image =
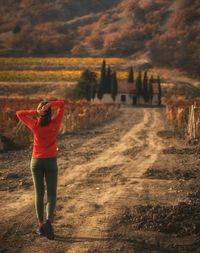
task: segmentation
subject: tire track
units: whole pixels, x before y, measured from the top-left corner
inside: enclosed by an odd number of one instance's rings
[[[112,187],[112,180],[108,180],[107,183],[106,188],[103,188],[99,193],[94,193],[94,189],[87,187],[87,193],[91,199],[98,199],[98,204],[101,208],[93,212],[88,215],[88,207],[83,215],[85,218],[72,233],[72,238],[87,238],[98,238],[104,238],[108,237],[109,222],[111,217],[114,215],[127,199],[127,192],[133,189],[133,179],[142,177],[147,165],[151,165],[156,160],[162,146],[156,144],[157,140],[155,119],[159,120],[159,113],[156,113],[153,109],[152,111],[143,109],[144,116],[142,121],[138,124],[132,127],[126,135],[122,137],[118,145],[113,148],[107,150],[98,157],[90,165],[93,169],[96,164],[101,165],[102,158],[104,166],[109,167],[121,163],[122,168],[112,172],[113,176],[117,174],[123,176],[124,182],[116,184],[116,187]],[[128,160],[123,154],[126,150],[138,144],[143,148],[135,160]],[[85,248],[83,243],[78,243],[72,244],[68,251],[69,253],[76,252],[85,252]],[[139,136],[142,126],[147,126],[142,130],[148,131],[147,138],[143,139]],[[82,195],[79,195],[80,199],[87,202],[87,198],[83,192]],[[144,187],[136,189],[139,192],[144,191]],[[94,246],[87,246],[91,251]],[[97,239],[96,247],[100,247]],[[65,239],[61,235],[60,240]],[[98,186],[102,187],[100,181]],[[88,169],[85,167],[84,171]]]

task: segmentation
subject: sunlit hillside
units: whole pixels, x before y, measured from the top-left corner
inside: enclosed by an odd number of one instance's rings
[[[139,52],[146,52],[150,58],[154,65],[180,68],[195,76],[199,76],[199,65],[200,35],[200,17],[199,13],[200,3],[198,0],[155,0],[142,0],[138,1],[134,0],[112,0],[108,1],[104,0],[98,1],[93,0],[75,1],[71,0],[45,1],[44,3],[34,0],[21,0],[20,2],[12,0],[2,1],[0,8],[0,55],[25,56],[29,55],[50,56],[99,56],[125,56],[129,57]]]

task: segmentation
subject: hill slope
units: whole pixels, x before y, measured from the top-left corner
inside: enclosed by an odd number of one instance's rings
[[[108,1],[104,0],[76,0],[78,1],[69,0],[45,1],[41,5],[41,1],[35,0],[21,0],[20,4],[13,0],[3,0],[0,9],[0,55],[50,55],[95,56],[129,56],[139,51],[148,51],[154,64],[180,68],[186,70],[193,75],[199,76],[200,48],[200,2],[197,0],[138,0],[112,0]]]

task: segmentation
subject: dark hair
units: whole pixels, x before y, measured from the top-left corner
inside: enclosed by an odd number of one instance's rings
[[[46,126],[50,124],[51,121],[52,111],[50,106],[45,112],[45,114],[41,116],[39,116],[39,125],[42,126]],[[44,105],[48,103],[47,101],[44,101],[40,102],[40,103],[37,108],[39,109]]]

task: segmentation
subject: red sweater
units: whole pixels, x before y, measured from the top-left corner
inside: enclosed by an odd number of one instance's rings
[[[58,153],[57,144],[56,146],[56,141],[58,133],[61,123],[64,112],[64,101],[52,101],[54,102],[50,102],[50,106],[53,107],[58,107],[58,109],[56,117],[52,120],[50,124],[46,126],[40,126],[39,123],[38,119],[34,119],[30,117],[36,115],[37,111],[35,110],[25,110],[17,111],[16,114],[19,119],[20,120],[32,131],[34,138],[32,157],[35,158],[45,158],[56,157]]]

